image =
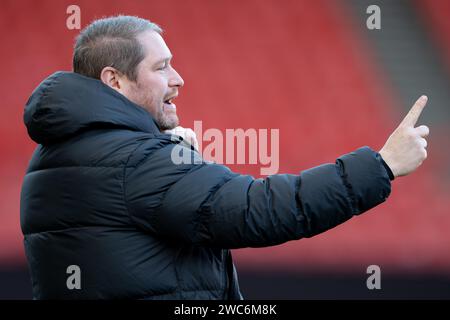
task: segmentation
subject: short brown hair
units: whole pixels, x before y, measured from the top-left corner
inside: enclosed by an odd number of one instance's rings
[[[148,20],[132,16],[115,16],[96,20],[82,30],[76,39],[73,56],[73,71],[86,76],[99,79],[103,68],[108,66],[113,67],[128,77],[131,81],[136,81],[137,77],[137,66],[145,57],[145,51],[136,36],[146,31],[153,30],[161,34],[162,30],[157,24],[153,23]]]

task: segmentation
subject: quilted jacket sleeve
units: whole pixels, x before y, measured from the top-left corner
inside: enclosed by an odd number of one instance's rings
[[[275,245],[288,241],[316,235],[340,224],[354,216],[362,213],[385,201],[390,193],[390,179],[382,163],[380,155],[366,146],[338,158],[334,164],[326,164],[303,171],[299,175],[279,174],[262,179],[255,179],[250,176],[233,173],[226,166],[215,164],[208,164],[202,161],[197,153],[186,148],[182,151],[189,153],[193,164],[176,164],[170,159],[175,145],[169,144],[156,150],[143,152],[144,157],[136,163],[132,163],[127,168],[125,178],[125,196],[131,218],[139,227],[156,236],[194,244],[226,248],[259,247]]]

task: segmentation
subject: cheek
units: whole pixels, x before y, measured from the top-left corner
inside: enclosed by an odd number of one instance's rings
[[[167,84],[161,79],[146,79],[140,83],[139,88],[140,93],[145,96],[148,103],[157,104],[158,104],[162,103],[166,94],[166,92]]]

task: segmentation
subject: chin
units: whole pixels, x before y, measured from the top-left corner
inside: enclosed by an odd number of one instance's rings
[[[165,117],[164,117],[158,121],[158,124],[161,130],[169,130],[173,129],[179,125],[179,120],[177,116],[175,115],[171,115],[173,116]]]

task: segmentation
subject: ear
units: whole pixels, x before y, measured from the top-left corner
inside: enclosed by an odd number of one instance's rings
[[[101,72],[100,76],[100,80],[105,84],[107,85],[113,89],[121,93],[123,89],[122,86],[123,77],[120,72],[116,69],[112,67],[104,67]]]

